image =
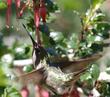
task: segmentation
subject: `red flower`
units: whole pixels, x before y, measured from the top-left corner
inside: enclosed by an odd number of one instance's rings
[[[29,97],[29,91],[26,86],[22,88],[21,92],[21,96],[24,97]]]
[[[6,19],[6,24],[7,28],[9,28],[10,22],[11,12],[11,8],[12,0],[7,0],[7,6]]]
[[[20,0],[15,0],[16,7],[16,11],[17,19],[19,16],[19,12],[20,4]]]
[[[40,0],[40,15],[42,19],[42,20],[45,24],[46,20],[46,14],[47,12],[44,0]]]
[[[25,4],[24,3],[19,13],[19,17],[21,17],[23,14],[24,10],[25,10],[27,5]]]
[[[39,28],[40,20],[39,7],[35,7],[34,10],[34,20],[36,28]]]
[[[71,93],[67,93],[63,94],[63,96],[61,97],[81,97],[79,95],[79,91],[78,93],[77,89],[74,89]]]
[[[27,2],[23,4],[19,13],[19,17],[21,17],[22,16],[24,11],[29,4],[30,2],[30,0],[27,0]]]
[[[37,85],[35,87],[35,97],[49,97],[49,92],[42,88],[41,86]]]
[[[10,6],[11,6],[12,2],[12,0],[7,0],[7,5]]]
[[[39,3],[37,5],[36,2],[33,0],[33,5],[34,9],[33,7],[34,13],[34,21],[36,29],[36,33],[37,39],[38,44],[41,45],[40,35],[39,30],[40,21],[40,17],[39,8],[40,8]]]

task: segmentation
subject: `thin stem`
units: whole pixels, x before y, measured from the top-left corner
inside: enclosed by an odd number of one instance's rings
[[[40,44],[41,46],[41,41],[40,37],[39,28],[36,28],[36,38],[39,46]]]

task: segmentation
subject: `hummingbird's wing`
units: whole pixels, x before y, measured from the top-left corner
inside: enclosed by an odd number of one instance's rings
[[[19,82],[25,86],[26,85],[30,83],[40,84],[41,81],[45,79],[44,72],[45,72],[43,68],[42,68],[38,70],[32,70],[34,71],[24,74],[20,75],[14,78],[15,83],[16,82]]]
[[[84,68],[84,69],[77,71],[79,72],[74,72],[73,78],[69,81],[64,84],[70,85],[74,84],[80,77],[80,76],[86,72],[88,68]]]
[[[63,59],[59,61],[58,62],[59,58],[57,61],[57,57],[56,59],[56,63],[54,59],[53,63],[51,59],[50,58],[50,62],[53,66],[58,67],[64,72],[67,73],[76,72],[88,67],[89,64],[101,58],[102,56],[102,54],[97,54],[93,55],[90,57],[82,59],[71,61],[64,59],[64,62]]]
[[[79,60],[67,63],[67,65],[65,62],[65,65],[61,67],[62,71],[67,72],[68,72],[69,69],[71,73],[72,72],[76,72],[84,69],[88,67],[88,64],[89,66],[91,62],[92,63],[101,58],[103,56],[100,54],[96,54],[98,55],[94,55],[88,58],[83,59],[79,59]]]

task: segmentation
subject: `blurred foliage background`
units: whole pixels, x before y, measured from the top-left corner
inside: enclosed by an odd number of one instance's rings
[[[6,28],[6,18],[5,20],[6,14],[6,9],[7,7],[6,0],[0,0],[0,95],[2,95],[2,97],[20,97],[20,95],[14,87],[7,87],[7,85],[9,85],[12,73],[11,74],[10,70],[13,66],[13,60],[17,60],[31,58],[32,46],[31,41],[27,35],[26,30],[22,27],[22,23],[26,24],[27,23],[27,26],[31,28],[28,29],[31,31],[33,30],[31,26],[29,24],[31,19],[28,17],[32,17],[32,15],[29,10],[26,10],[23,15],[23,18],[19,19],[16,19],[16,15],[15,4],[13,0],[12,8],[11,21],[11,25],[9,29]],[[51,33],[50,34],[50,35],[55,42],[57,46],[49,44],[48,40],[49,41],[47,36],[45,36],[42,32],[42,37],[45,37],[43,41],[44,42],[44,46],[50,51],[52,55],[63,54],[68,54],[68,53],[71,48],[78,49],[77,45],[79,36],[82,28],[80,19],[79,14],[80,13],[83,17],[87,11],[91,6],[91,2],[94,7],[99,1],[99,0],[88,0],[51,0],[53,1],[55,5],[53,9],[49,6],[51,10],[49,10],[50,12],[47,20],[47,24]],[[100,73],[100,71],[107,71],[109,75],[110,71],[110,70],[109,70],[105,68],[110,66],[109,62],[110,58],[109,51],[110,47],[104,49],[105,55],[100,61],[101,66],[100,70],[96,64],[95,66],[96,62],[85,74],[86,75],[81,76],[80,82],[76,83],[80,86],[81,83],[89,83],[89,85],[86,85],[82,87],[84,89],[84,93],[87,95],[89,94],[88,92],[93,86],[94,82],[98,77]],[[82,57],[84,57],[91,53],[97,53],[90,50],[93,48],[97,48],[93,51],[102,51],[102,49],[100,50],[101,43],[95,44],[94,42],[94,44],[91,48],[91,49],[84,48],[86,52],[77,52],[77,56]],[[101,8],[102,12],[106,15],[104,19],[109,22],[110,20],[110,8],[109,3],[110,5],[110,0],[107,0],[102,4]],[[101,84],[104,84],[103,89],[98,91],[103,92],[102,97],[109,97],[110,93],[109,91],[110,89],[110,84],[106,82],[102,82]],[[93,35],[88,35],[87,41],[89,42],[88,44],[94,41],[95,41],[96,37],[91,36]],[[110,29],[110,25],[106,24],[103,24],[104,29],[107,29],[103,32],[106,33]],[[102,32],[101,31],[102,24],[97,26],[98,32]],[[26,72],[31,70],[32,67],[24,67],[24,72],[26,68]],[[83,47],[86,43],[82,41],[81,47]],[[108,39],[109,34],[106,35],[104,34],[106,40],[107,37]],[[107,87],[106,91],[102,91]],[[15,95],[14,95],[10,93],[14,93],[15,91]],[[99,33],[99,35],[102,34],[103,36],[103,33]],[[24,2],[26,1],[22,0],[20,0]],[[74,10],[76,11],[74,13],[73,9]],[[109,39],[106,41],[109,42]],[[9,95],[10,96],[5,96],[5,95]],[[28,20],[29,22],[28,24],[27,22]],[[47,32],[48,34],[48,30],[46,30]],[[56,11],[54,10],[59,9]]]

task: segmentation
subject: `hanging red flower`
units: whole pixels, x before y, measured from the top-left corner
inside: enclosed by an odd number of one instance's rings
[[[34,20],[36,28],[39,28],[40,20],[39,7],[35,6],[34,11]]]
[[[10,24],[11,12],[11,8],[12,0],[7,0],[7,6],[6,19],[6,27],[9,28]]]
[[[22,16],[24,11],[29,4],[30,2],[30,0],[27,0],[27,2],[23,4],[19,13],[19,17],[21,17]]]
[[[15,0],[16,8],[16,13],[18,19],[19,17],[19,12],[20,4],[20,0]]]
[[[49,92],[44,89],[39,85],[35,85],[35,97],[49,97]]]
[[[45,24],[46,20],[46,14],[47,12],[44,0],[40,0],[40,15],[42,19],[42,20]]]
[[[27,87],[28,86],[26,86],[22,88],[21,92],[21,96],[24,97],[29,97],[29,91]]]
[[[40,35],[39,31],[40,19],[40,15],[39,11],[40,5],[39,7],[39,2],[35,3],[37,2],[34,0],[33,1],[33,5],[34,9],[33,7],[34,13],[34,20],[36,31],[37,41],[40,46],[41,44]]]

